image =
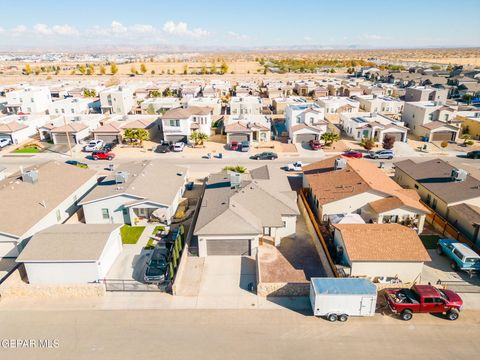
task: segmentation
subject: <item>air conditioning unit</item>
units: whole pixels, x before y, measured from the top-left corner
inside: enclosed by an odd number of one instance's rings
[[[38,171],[36,170],[31,170],[24,172],[22,175],[22,181],[28,183],[34,184],[38,182]]]
[[[241,179],[241,175],[240,173],[232,172],[230,174],[230,183],[232,188],[238,188],[240,185]]]
[[[465,181],[466,179],[468,174],[465,170],[461,169],[453,169],[451,172],[451,177],[452,181],[458,181],[456,182]]]
[[[127,171],[120,171],[115,174],[115,181],[117,184],[121,184],[126,182],[128,179],[128,177],[129,175]]]
[[[335,170],[340,170],[345,168],[347,164],[347,161],[343,158],[337,158],[335,161]]]

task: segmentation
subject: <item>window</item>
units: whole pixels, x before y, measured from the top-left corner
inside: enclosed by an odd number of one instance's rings
[[[433,298],[424,298],[424,303],[427,304],[433,304],[435,299]]]
[[[433,113],[429,114],[428,118],[430,121],[433,120]]]
[[[104,219],[108,219],[110,218],[109,214],[109,210],[107,208],[103,208],[101,209],[102,213],[102,218]]]
[[[175,127],[179,127],[180,125],[180,121],[178,120],[170,120],[169,123],[170,126]]]
[[[56,212],[56,216],[57,222],[60,222],[61,220],[61,213],[59,209],[57,209]]]
[[[416,183],[414,186],[415,189],[419,189],[419,187]]]

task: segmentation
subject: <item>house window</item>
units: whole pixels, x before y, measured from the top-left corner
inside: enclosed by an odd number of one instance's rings
[[[433,113],[429,114],[428,118],[430,121],[433,120]]]
[[[103,208],[101,209],[102,213],[102,218],[104,219],[108,219],[110,218],[109,214],[109,210],[107,208]]]
[[[169,125],[173,127],[179,127],[180,125],[180,121],[178,120],[170,120]]]
[[[263,234],[267,236],[270,236],[271,234],[271,228],[269,227],[264,227],[264,229]]]
[[[59,209],[57,209],[56,212],[56,216],[57,222],[60,222],[61,220],[61,213]]]
[[[415,189],[419,189],[419,187],[416,183],[414,186]]]

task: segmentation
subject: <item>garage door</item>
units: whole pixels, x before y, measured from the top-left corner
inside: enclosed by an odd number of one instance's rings
[[[296,135],[296,142],[299,143],[305,143],[310,141],[311,140],[317,140],[318,138],[318,134],[300,134]]]
[[[399,132],[389,132],[391,133],[386,133],[385,136],[390,135],[395,137],[395,141],[397,141],[401,142],[402,140],[403,133]]]
[[[251,240],[247,239],[220,239],[216,240],[207,240],[207,256],[222,255],[251,255],[250,246]]]
[[[249,135],[247,134],[232,134],[229,136],[230,142],[235,141],[240,142],[245,141],[249,141]]]
[[[118,143],[118,136],[116,135],[96,135],[96,139],[102,140],[106,143]]]
[[[183,142],[187,143],[187,137],[183,135],[167,135],[165,138],[165,140],[173,143],[179,142]]]
[[[11,136],[8,134],[0,133],[0,139],[7,139],[11,141],[12,141]]]
[[[454,139],[455,133],[451,131],[440,131],[432,134],[430,141],[450,141]]]
[[[67,135],[65,134],[54,134],[54,143],[57,144],[68,144]],[[75,136],[71,134],[70,135],[70,142],[73,144],[75,144]]]

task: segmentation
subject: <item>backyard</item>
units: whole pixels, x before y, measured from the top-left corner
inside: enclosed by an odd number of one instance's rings
[[[135,226],[125,225],[120,229],[122,241],[123,244],[136,244],[138,240],[142,234],[145,229],[145,226]]]

